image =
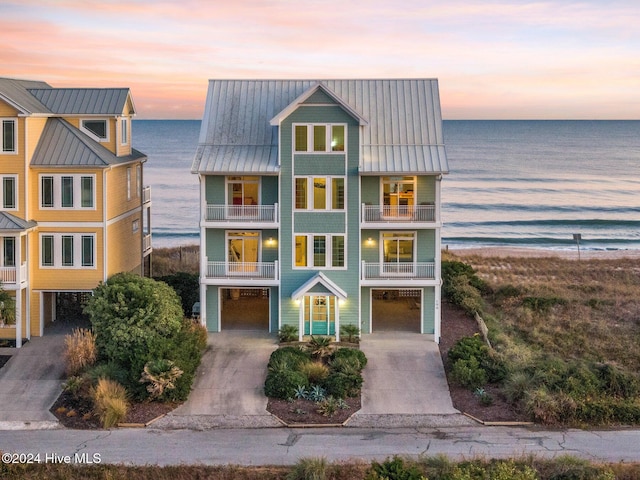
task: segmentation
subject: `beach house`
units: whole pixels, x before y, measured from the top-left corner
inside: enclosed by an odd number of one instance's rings
[[[129,88],[53,88],[45,82],[0,78],[0,200],[0,278],[3,288],[11,297],[11,308],[0,304],[0,339],[14,340],[18,347],[29,337],[43,335],[46,325],[64,314],[81,310],[83,300],[99,283],[115,273],[125,271],[145,274],[150,268],[151,241],[150,220],[150,189],[144,186],[143,171],[146,156],[132,147],[132,119],[135,109]]]
[[[355,326],[364,334],[381,330],[405,330],[440,337],[441,241],[440,192],[442,175],[448,172],[443,136],[438,86],[436,79],[350,80],[210,80],[198,146],[191,169],[200,179],[200,282],[201,320],[212,333],[235,328],[252,328],[277,333],[285,324],[297,327],[300,339],[308,335],[331,335],[339,339],[341,326]]]

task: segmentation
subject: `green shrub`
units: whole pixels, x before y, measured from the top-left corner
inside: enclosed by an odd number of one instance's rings
[[[380,480],[384,479],[393,480],[422,480],[424,477],[416,464],[405,464],[405,461],[401,457],[395,456],[391,459],[388,459],[381,463],[376,462],[372,462],[371,468],[366,478],[369,480]]]
[[[289,370],[284,371],[269,371],[266,378],[264,386],[264,392],[267,397],[283,399],[295,398],[296,389],[302,386],[309,387],[308,380],[305,375],[297,371]]]
[[[363,351],[356,348],[338,348],[332,355],[331,359],[334,360],[341,358],[354,358],[358,360],[361,369],[367,365],[367,360],[366,356]]]
[[[363,379],[361,374],[349,374],[336,371],[332,371],[326,379],[325,383],[328,394],[338,398],[344,398],[348,396],[352,397],[357,395],[359,393],[363,383]]]
[[[300,348],[293,346],[286,346],[276,349],[271,355],[268,364],[269,369],[273,369],[276,364],[280,364],[285,369],[297,370],[301,364],[311,361],[311,356],[309,352]]]
[[[128,380],[128,372],[115,362],[107,362],[94,365],[85,372],[83,376],[89,379],[94,386],[97,383],[99,379],[103,378],[113,380],[121,384],[125,384]]]
[[[283,325],[280,329],[278,335],[279,342],[282,343],[292,342],[298,340],[299,336],[298,333],[299,331],[297,326],[291,325]]]
[[[606,467],[596,466],[587,460],[569,455],[563,455],[557,457],[552,460],[540,460],[536,461],[536,466],[541,478],[548,478],[554,480],[615,480],[616,477],[610,469]]]
[[[596,364],[594,369],[602,387],[609,395],[624,398],[635,398],[640,392],[640,382],[637,376],[624,372],[618,368],[610,364]]]
[[[451,373],[453,381],[463,387],[474,390],[486,384],[487,382],[487,376],[485,370],[481,368],[478,361],[474,356],[467,360],[461,359],[454,362]]]
[[[557,305],[564,305],[568,302],[565,299],[557,297],[541,297],[529,296],[523,298],[522,305],[536,312],[543,313],[549,311],[553,307]]]
[[[84,311],[90,316],[100,360],[108,362],[114,362],[128,372],[127,386],[134,395],[145,394],[144,386],[141,393],[138,382],[144,366],[148,361],[158,358],[176,359],[166,353],[175,350],[175,339],[183,327],[183,313],[179,298],[173,289],[164,283],[129,273],[121,273],[113,276],[96,288]]]
[[[450,280],[455,277],[461,276],[468,279],[468,283],[480,292],[488,292],[488,285],[481,279],[477,276],[475,271],[471,265],[458,261],[441,261],[441,273],[443,280],[443,295],[447,298],[449,294]]]
[[[473,358],[479,359],[487,355],[489,349],[482,339],[479,335],[470,336],[461,338],[455,345],[451,347],[447,355],[450,361],[454,362],[461,359],[466,360]]]
[[[185,272],[178,272],[173,274],[154,278],[157,280],[165,283],[174,289],[174,290],[180,298],[184,313],[187,317],[191,317],[192,313],[192,308],[195,303],[199,301],[199,275]]]

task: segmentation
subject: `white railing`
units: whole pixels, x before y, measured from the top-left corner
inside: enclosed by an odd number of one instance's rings
[[[205,214],[205,221],[218,222],[243,221],[256,222],[261,222],[278,223],[278,204],[270,205],[219,205],[207,204]]]
[[[144,235],[143,236],[143,252],[146,252],[152,249],[152,238],[151,234],[146,234]]]
[[[368,205],[362,204],[362,223],[387,222],[435,222],[436,205]]]
[[[409,262],[405,263],[395,262],[366,262],[362,261],[362,280],[373,279],[388,279],[407,278],[430,279],[435,279],[435,262]]]
[[[143,188],[142,193],[142,204],[147,203],[151,201],[151,190],[150,186],[147,186]]]
[[[261,279],[278,280],[278,262],[235,262],[207,261],[207,278],[234,278],[257,279]]]
[[[0,281],[4,284],[12,284],[16,283],[16,267],[0,267]],[[26,279],[26,268],[24,272],[25,277]],[[22,275],[22,269],[21,272]]]

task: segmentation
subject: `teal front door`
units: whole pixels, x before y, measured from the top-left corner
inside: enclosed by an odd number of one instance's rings
[[[318,296],[304,296],[304,335],[335,335],[336,301],[336,296],[331,296],[320,295]]]

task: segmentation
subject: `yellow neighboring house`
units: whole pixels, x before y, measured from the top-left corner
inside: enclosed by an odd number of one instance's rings
[[[61,305],[76,304],[102,281],[121,271],[149,274],[150,266],[151,240],[150,223],[150,189],[144,186],[142,170],[147,157],[132,147],[132,118],[136,113],[129,88],[53,88],[45,82],[0,78],[0,278],[3,289],[13,297],[15,310],[0,302],[0,339],[14,339],[18,348],[26,338],[43,335],[45,325],[57,319]]]

